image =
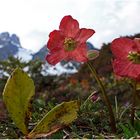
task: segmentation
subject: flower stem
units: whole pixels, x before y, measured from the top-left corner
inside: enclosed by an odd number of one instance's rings
[[[132,126],[134,126],[134,122],[135,114],[135,109],[136,103],[135,105],[136,97],[136,93],[137,95],[136,90],[136,82],[133,82],[133,90],[132,97],[132,101],[131,114],[131,122]]]
[[[100,86],[101,91],[102,95],[101,93],[102,98],[101,96],[102,99],[105,103],[108,109],[110,118],[110,123],[112,130],[113,133],[117,132],[116,131],[116,124],[114,115],[112,107],[110,102],[106,93],[105,88],[97,73],[95,69],[90,63],[91,62],[87,62],[87,64],[92,73],[92,74],[96,80],[99,86]]]

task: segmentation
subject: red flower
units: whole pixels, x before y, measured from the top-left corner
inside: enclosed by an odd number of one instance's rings
[[[92,36],[95,32],[94,30],[90,29],[83,28],[79,29],[79,25],[78,21],[74,19],[70,16],[64,16],[60,23],[59,30],[55,30],[51,32],[49,36],[49,40],[47,44],[47,46],[50,51],[50,53],[46,56],[46,60],[51,64],[54,65],[63,60],[74,60],[78,62],[85,62],[88,60],[87,55],[87,47],[86,42],[88,38]]]
[[[116,75],[123,77],[128,77],[135,80],[140,81],[140,39],[137,38],[133,40],[126,38],[118,38],[113,41],[111,45],[111,49],[115,57],[115,60],[113,62],[113,68]]]

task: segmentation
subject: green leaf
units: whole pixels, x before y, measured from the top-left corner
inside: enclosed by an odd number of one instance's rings
[[[27,134],[28,132],[27,128],[28,122],[29,119],[31,114],[30,110],[31,106],[30,101],[35,92],[35,89],[34,84],[31,78],[24,72],[19,68],[16,68],[12,74],[9,78],[5,86],[3,93],[3,98],[6,105],[7,109],[10,114],[12,119],[20,130],[21,130],[23,134]]]
[[[135,120],[135,122],[134,127],[138,134],[139,136],[140,134],[140,121],[139,120]]]
[[[68,102],[64,102],[60,104],[55,107],[44,116],[44,117],[35,127],[28,135],[27,138],[33,139],[31,138],[37,138],[41,137],[48,136],[56,132],[65,126],[69,125],[69,124],[77,118],[77,111],[79,110],[79,106],[78,101],[72,101]]]
[[[121,123],[119,124],[122,129],[124,134],[124,138],[128,139],[129,138],[133,138],[137,136],[139,134],[137,132],[131,124],[129,121],[127,125],[126,123],[125,125]]]

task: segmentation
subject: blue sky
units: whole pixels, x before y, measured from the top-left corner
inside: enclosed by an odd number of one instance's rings
[[[138,13],[140,13],[140,0],[0,0],[0,32],[8,31],[8,32],[17,34],[20,38],[21,43],[22,47],[33,50],[35,52],[39,50],[43,45],[47,43],[49,33],[53,30],[58,28],[61,20],[63,16],[67,15],[71,15],[80,22],[80,27],[91,28],[97,32],[88,40],[96,46],[94,47],[100,48],[103,42],[109,42],[118,37],[124,35],[132,35],[136,33],[140,33],[140,17]]]

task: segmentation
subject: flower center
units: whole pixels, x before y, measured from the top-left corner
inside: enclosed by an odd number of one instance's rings
[[[70,38],[65,38],[64,43],[64,49],[67,51],[73,51],[76,47],[76,41],[74,39]]]
[[[134,63],[139,64],[140,64],[140,53],[138,52],[129,52],[128,56],[127,57],[128,59]]]

